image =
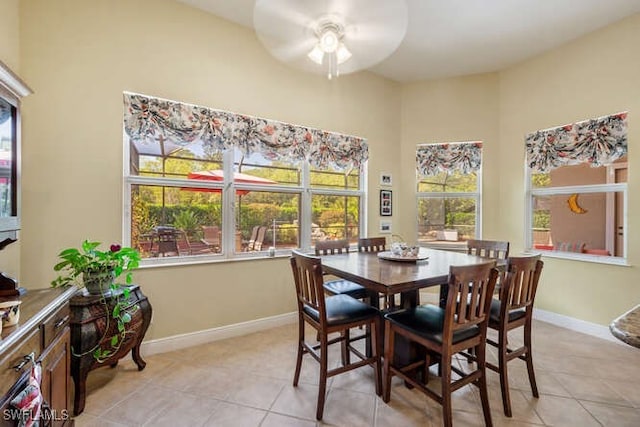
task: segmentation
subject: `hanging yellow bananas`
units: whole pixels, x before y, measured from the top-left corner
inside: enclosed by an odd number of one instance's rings
[[[582,207],[578,204],[578,194],[574,194],[569,197],[567,201],[569,209],[574,213],[578,214],[582,214],[587,213],[587,210]]]

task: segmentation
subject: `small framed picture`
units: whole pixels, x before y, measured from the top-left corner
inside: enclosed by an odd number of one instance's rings
[[[380,190],[380,216],[392,216],[392,190]]]
[[[392,175],[391,173],[383,172],[380,175],[380,185],[385,186],[392,186]]]
[[[391,221],[385,220],[381,220],[380,222],[379,233],[383,234],[387,234],[392,233],[392,225]]]

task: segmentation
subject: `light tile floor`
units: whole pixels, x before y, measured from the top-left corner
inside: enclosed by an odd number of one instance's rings
[[[375,395],[372,369],[366,367],[330,378],[323,422],[315,422],[318,373],[318,363],[306,356],[304,360],[300,386],[292,387],[295,358],[297,326],[293,324],[241,337],[214,342],[189,349],[146,357],[148,367],[139,373],[132,361],[123,361],[116,369],[102,368],[89,374],[86,410],[76,420],[76,426],[260,426],[264,427],[333,425],[349,427],[366,426],[438,426],[442,424],[440,407],[421,393],[407,388],[395,377],[390,403],[386,404]],[[513,418],[509,419],[503,416],[498,375],[488,370],[489,392],[494,426],[640,426],[640,350],[536,321],[534,325],[534,355],[540,398],[532,398],[524,363],[516,360],[509,364]],[[453,394],[454,426],[483,426],[483,419],[477,388],[467,385]],[[340,363],[338,351],[331,353],[333,363]],[[495,352],[491,348],[489,357],[495,360]]]

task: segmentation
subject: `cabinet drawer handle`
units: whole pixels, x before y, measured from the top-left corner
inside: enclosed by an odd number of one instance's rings
[[[69,315],[68,315],[63,318],[57,321],[54,325],[54,330],[59,328],[69,321]]]
[[[19,372],[26,364],[30,362],[34,363],[35,361],[35,354],[36,353],[32,352],[29,354],[24,356],[23,359],[18,365],[14,366],[14,371]]]

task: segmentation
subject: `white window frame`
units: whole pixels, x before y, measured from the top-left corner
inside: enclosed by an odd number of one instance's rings
[[[538,253],[545,257],[618,265],[628,265],[628,198],[627,183],[615,183],[587,185],[535,188],[531,185],[532,177],[532,171],[525,162],[525,227],[524,234],[525,250],[528,253]],[[623,217],[624,237],[623,235],[624,257],[586,254],[582,253],[550,250],[536,250],[533,246],[533,200],[535,196],[564,195],[569,195],[577,193],[610,193],[613,192],[622,192],[624,200],[623,205],[624,212]]]
[[[268,251],[254,252],[235,252],[235,189],[296,194],[300,195],[299,226],[299,236],[301,249],[308,252],[311,248],[311,195],[359,196],[359,231],[361,236],[366,234],[366,183],[368,162],[362,164],[359,181],[359,188],[355,190],[329,189],[310,186],[310,176],[311,166],[308,161],[302,161],[302,177],[300,186],[279,185],[237,184],[228,178],[221,182],[142,176],[130,174],[130,138],[124,134],[123,191],[124,196],[123,223],[123,241],[125,245],[131,245],[131,197],[133,185],[147,185],[173,187],[210,188],[222,188],[222,222],[221,226],[222,240],[221,254],[148,258],[142,260],[141,267],[150,266],[183,265],[263,258],[269,258]],[[233,177],[234,159],[234,149],[230,148],[223,153],[223,169],[226,177]],[[289,256],[291,252],[288,248],[275,251],[275,256]]]
[[[476,173],[477,179],[476,186],[477,192],[416,192],[416,213],[418,210],[420,199],[454,198],[463,198],[474,199],[476,204],[475,211],[476,218],[475,233],[475,239],[482,239],[482,190],[483,186],[482,181],[482,171],[483,167],[482,164],[480,168]],[[420,176],[416,173],[416,187],[418,187],[421,180]],[[428,245],[437,245],[437,242],[430,242],[428,243],[422,243]],[[417,228],[419,228],[419,220],[417,224]]]

